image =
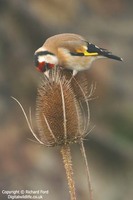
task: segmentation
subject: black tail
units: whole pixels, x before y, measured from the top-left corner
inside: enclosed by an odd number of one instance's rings
[[[100,55],[108,58],[113,59],[120,61],[123,61],[123,59],[117,56],[112,54],[112,53],[105,49],[97,47],[97,46],[90,43],[88,43],[88,50],[87,51],[91,53],[98,53],[99,57]]]

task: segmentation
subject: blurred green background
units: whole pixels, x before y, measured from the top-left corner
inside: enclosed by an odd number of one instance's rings
[[[81,34],[89,41],[99,46],[110,50],[117,55],[123,57],[124,63],[107,59],[99,60],[94,63],[92,68],[87,71],[88,75],[88,83],[96,82],[97,86],[94,97],[90,102],[91,122],[90,129],[95,126],[89,135],[85,143],[89,163],[94,194],[94,200],[133,200],[133,66],[132,68],[133,56],[132,52],[133,46],[133,1],[129,0],[98,0],[73,0],[69,1],[61,0],[14,0],[10,1],[6,0],[0,0],[0,190],[7,190],[26,189],[39,190],[37,189],[49,190],[49,194],[44,196],[44,199],[51,200],[56,200],[69,199],[67,184],[59,148],[51,148],[41,147],[27,139],[32,137],[21,111],[17,104],[12,100],[10,96],[16,97],[22,104],[28,114],[30,106],[32,109],[32,119],[35,123],[35,106],[37,87],[40,81],[41,74],[36,71],[33,61],[33,55],[35,50],[42,45],[47,38],[55,34],[67,32]],[[88,200],[88,193],[85,170],[78,145],[72,145],[73,160],[78,199]],[[4,200],[8,198],[0,192],[0,199]]]

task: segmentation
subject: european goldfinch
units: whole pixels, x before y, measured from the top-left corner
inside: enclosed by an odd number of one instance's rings
[[[35,61],[35,65],[39,71],[44,72],[48,72],[46,71],[56,66],[72,70],[74,75],[79,71],[86,70],[90,68],[92,62],[97,59],[100,58],[110,58],[115,60],[122,61],[122,58],[112,54],[112,53],[105,49],[99,47],[93,44],[86,41],[82,36],[75,34],[67,33],[63,33],[65,34],[59,34],[51,37],[46,40],[42,47],[41,47],[36,51],[35,52],[34,57]]]

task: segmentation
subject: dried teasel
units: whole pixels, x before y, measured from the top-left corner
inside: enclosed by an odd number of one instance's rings
[[[18,103],[21,108],[23,112],[30,130],[37,141],[41,144],[49,147],[52,146],[61,146],[61,153],[63,160],[64,165],[66,172],[69,189],[71,200],[76,200],[75,184],[74,182],[73,175],[72,160],[70,148],[69,144],[74,143],[79,143],[80,147],[83,157],[86,168],[88,180],[89,192],[90,196],[90,200],[92,200],[92,191],[88,164],[84,146],[83,144],[83,140],[88,133],[90,121],[90,114],[88,100],[90,96],[86,88],[86,84],[80,82],[74,77],[72,75],[68,70],[63,70],[59,67],[49,70],[49,76],[44,75],[44,76],[38,89],[36,104],[36,118],[38,130],[37,134],[33,130],[31,120],[29,120],[26,114],[24,109],[18,100],[13,97],[12,98]]]
[[[38,138],[47,146],[52,146],[68,144],[79,141],[79,139],[83,138],[87,133],[88,129],[90,115],[89,112],[89,108],[88,101],[84,92],[84,91],[74,77],[69,78],[64,74],[62,74],[62,71],[58,69],[54,69],[54,70],[50,72],[49,79],[44,74],[44,78],[41,83],[38,89],[37,99],[36,106],[36,114],[37,124],[39,132]],[[80,97],[82,94],[82,100],[80,100],[76,94],[75,89],[80,91]],[[85,101],[86,107],[81,105],[83,100]],[[86,116],[85,112],[87,114],[87,118]]]
[[[84,83],[82,85],[83,89],[75,77],[68,73],[68,71],[63,70],[63,71],[59,68],[55,68],[51,70],[48,77],[44,75],[44,77],[38,89],[38,92],[36,106],[36,116],[38,128],[38,134],[37,136],[42,143],[47,146],[61,146],[61,153],[62,155],[67,177],[71,199],[72,200],[76,200],[75,190],[75,186],[73,178],[72,160],[70,150],[69,144],[75,142],[80,144],[80,148],[83,156],[86,168],[88,179],[88,183],[90,194],[90,200],[92,200],[92,191],[90,177],[89,169],[86,155],[83,143],[84,138],[88,132],[90,119],[90,114],[88,100],[89,96],[86,90],[86,87]]]

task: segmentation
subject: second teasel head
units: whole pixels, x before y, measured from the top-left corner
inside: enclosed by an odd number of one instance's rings
[[[64,72],[59,68],[55,68],[50,71],[49,78],[44,75],[44,77],[38,89],[37,99],[36,104],[36,115],[38,130],[38,134],[37,136],[42,143],[47,146],[54,146],[68,144],[79,141],[79,139],[83,138],[86,134],[88,130],[89,116],[89,109],[86,97],[83,90],[77,82],[74,77],[70,76],[66,76]],[[77,89],[80,90],[83,97],[81,101],[79,100],[75,90],[73,87],[73,80],[77,85]],[[82,101],[86,103],[86,108],[82,105]],[[86,115],[87,112],[87,117]]]

